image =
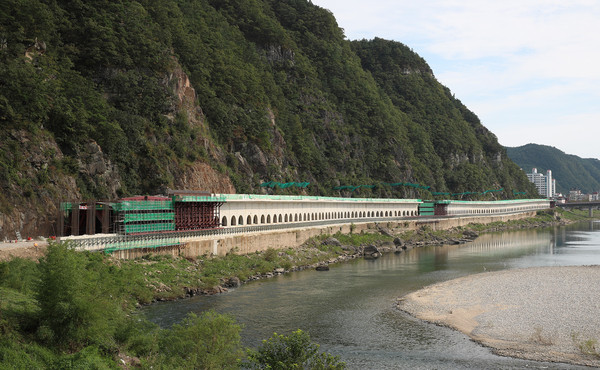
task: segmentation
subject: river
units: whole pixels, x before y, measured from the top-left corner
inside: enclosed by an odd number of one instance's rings
[[[374,260],[361,259],[333,266],[326,272],[302,271],[248,284],[220,295],[199,297],[173,302],[159,303],[143,308],[142,312],[152,321],[166,327],[178,322],[189,312],[200,312],[211,309],[232,315],[244,327],[242,337],[244,345],[254,347],[274,333],[285,334],[297,329],[308,331],[313,341],[321,345],[321,349],[340,356],[350,369],[517,369],[528,368],[573,369],[578,367],[571,365],[534,362],[498,356],[456,331],[417,320],[395,308],[397,298],[431,284],[472,274],[498,270],[542,266],[586,265],[600,264],[600,222],[590,222],[563,227],[485,234],[469,244],[418,248],[400,254],[389,254]]]

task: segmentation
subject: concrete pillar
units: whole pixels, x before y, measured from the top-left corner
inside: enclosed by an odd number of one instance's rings
[[[589,208],[589,216],[590,218],[593,217],[593,208],[591,205]]]

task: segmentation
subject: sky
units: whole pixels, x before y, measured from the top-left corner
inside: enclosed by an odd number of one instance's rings
[[[480,118],[481,122],[497,136],[501,145],[513,147],[533,143],[555,147],[566,153],[586,158],[600,158],[600,0],[423,0],[312,0],[313,4],[331,10],[349,40],[381,38],[401,42],[425,59],[432,69],[438,81],[450,89],[456,97]]]

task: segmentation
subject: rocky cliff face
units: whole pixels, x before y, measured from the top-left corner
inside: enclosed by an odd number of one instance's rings
[[[57,173],[56,167],[64,158],[63,154],[53,139],[47,135],[35,136],[23,130],[12,130],[10,134],[10,140],[0,144],[14,146],[14,150],[10,152],[9,159],[18,170],[14,175],[14,181],[8,182],[6,178],[0,181],[4,206],[0,210],[0,240],[16,240],[18,230],[23,237],[47,236],[56,234],[56,218],[60,199],[69,198],[75,199],[79,194],[75,178]]]
[[[0,181],[3,191],[1,197],[4,205],[0,211],[0,240],[15,240],[19,231],[24,238],[57,235],[57,219],[60,202],[69,201],[88,201],[82,193],[82,187],[88,192],[105,194],[104,199],[114,200],[119,198],[122,186],[120,169],[111,161],[97,142],[91,139],[80,148],[74,156],[65,156],[52,136],[42,130],[36,134],[23,130],[14,130],[9,133],[10,140],[0,143],[0,147],[6,146],[10,154],[7,160],[16,164],[17,171],[13,181]],[[197,103],[195,91],[183,70],[178,66],[162,80],[171,89],[174,97],[172,111],[167,118],[172,121],[177,113],[187,114],[189,125],[200,127],[206,136],[199,139],[215,167],[225,168],[226,156],[221,149],[212,142],[204,123],[204,118],[201,107]],[[219,172],[206,162],[197,161],[188,164],[175,173],[172,187],[184,189],[209,191],[215,193],[235,193],[236,191],[226,171]],[[249,177],[254,175],[252,168],[260,168],[263,159],[251,158],[252,167],[248,163]],[[249,163],[242,156],[240,162]]]

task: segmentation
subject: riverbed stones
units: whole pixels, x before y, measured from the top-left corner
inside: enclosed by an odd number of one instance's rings
[[[364,258],[377,258],[381,256],[382,255],[380,251],[376,246],[371,244],[364,247],[363,254]]]
[[[333,237],[328,237],[321,243],[322,245],[335,246],[342,246],[341,242],[335,238]]]
[[[400,309],[426,321],[454,328],[468,335],[473,339],[494,349],[498,354],[540,361],[563,362],[589,366],[600,367],[600,355],[596,344],[600,334],[600,306],[597,301],[600,296],[600,266],[568,266],[564,267],[541,267],[481,273],[432,285],[401,298],[397,304]]]
[[[231,288],[238,288],[241,284],[241,282],[239,278],[237,277],[230,277],[225,284],[226,287]]]

